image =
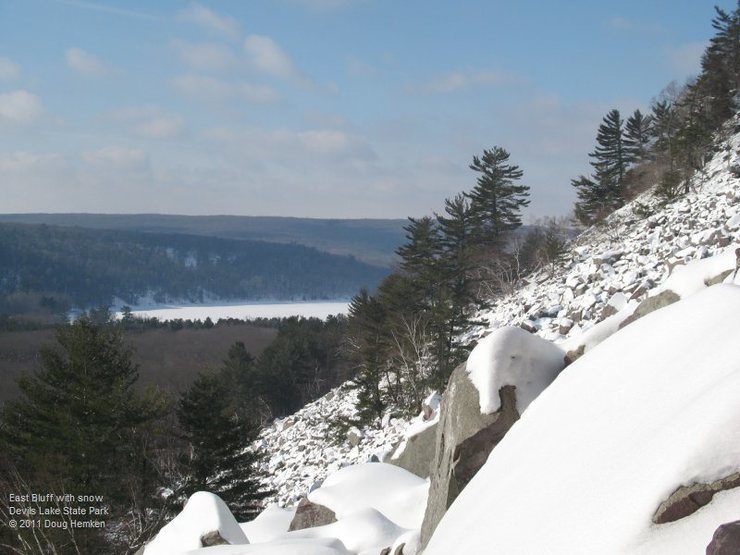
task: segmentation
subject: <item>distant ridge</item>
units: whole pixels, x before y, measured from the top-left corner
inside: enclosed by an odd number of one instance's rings
[[[407,221],[402,219],[323,219],[263,216],[230,216],[226,215],[200,216],[157,214],[101,214],[79,213],[29,213],[25,214],[0,214],[0,222],[13,223],[42,224],[70,227],[171,234],[183,234],[228,239],[262,241],[287,244],[293,243],[315,248],[332,254],[351,255],[363,262],[387,268],[395,262],[395,250],[405,241],[403,227]]]

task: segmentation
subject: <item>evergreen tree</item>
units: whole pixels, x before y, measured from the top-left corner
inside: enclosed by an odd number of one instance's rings
[[[379,422],[389,404],[387,396],[390,366],[388,329],[385,309],[380,301],[369,294],[366,289],[362,289],[351,301],[349,307],[349,323],[347,337],[347,348],[354,365],[354,375],[351,386],[358,391],[357,407],[359,418],[363,423]]]
[[[575,207],[575,216],[583,224],[590,225],[601,219],[607,214],[623,205],[624,201],[624,178],[628,163],[628,156],[625,149],[623,134],[623,124],[619,111],[613,108],[603,119],[598,129],[596,139],[597,145],[594,151],[588,154],[592,159],[591,164],[594,169],[594,177],[580,176],[571,182],[572,186],[576,188],[578,197]]]
[[[182,490],[187,496],[202,490],[217,494],[226,502],[234,516],[239,520],[251,520],[261,511],[261,501],[267,493],[260,484],[258,465],[260,455],[248,446],[257,438],[258,428],[238,416],[234,394],[223,374],[219,373],[201,374],[181,397],[177,409],[177,414],[183,435],[190,448],[189,456],[185,459],[186,479]]]
[[[638,108],[628,119],[625,126],[624,139],[624,147],[625,153],[628,163],[638,163],[646,160],[648,156],[651,133],[652,118],[649,116],[644,116]]]
[[[529,204],[529,187],[518,183],[524,174],[519,167],[508,163],[510,155],[505,149],[496,146],[489,150],[484,150],[482,157],[474,156],[469,168],[480,174],[474,188],[467,195],[471,202],[470,207],[474,224],[473,239],[476,244],[486,247],[501,248],[504,242],[505,234],[518,228],[521,224],[521,210]]]
[[[652,108],[652,117],[653,121],[652,130],[652,134],[655,140],[654,148],[658,156],[658,161],[668,166],[669,170],[673,170],[675,161],[674,146],[679,124],[678,117],[674,108],[668,101],[664,100],[655,103]]]
[[[145,523],[155,516],[154,494],[157,486],[153,479],[156,469],[153,448],[155,442],[150,425],[168,411],[166,399],[160,394],[150,390],[143,396],[134,391],[139,372],[131,359],[131,351],[124,346],[119,330],[113,327],[98,327],[85,317],[56,331],[60,349],[47,347],[41,350],[41,369],[35,374],[19,379],[22,398],[7,403],[3,411],[0,432],[0,449],[20,471],[26,481],[42,491],[103,496],[113,519],[131,518],[127,511],[136,509],[135,517]],[[80,530],[75,540],[84,552],[103,552],[112,550],[108,538],[99,536],[94,530]],[[132,544],[137,538],[123,538]]]

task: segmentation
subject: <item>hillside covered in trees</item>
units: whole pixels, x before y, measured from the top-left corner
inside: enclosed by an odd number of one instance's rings
[[[360,262],[353,257],[332,255],[305,246],[187,235],[99,230],[41,225],[0,224],[0,295],[19,293],[42,293],[49,302],[64,303],[82,307],[109,305],[115,296],[130,304],[136,304],[143,296],[151,296],[155,301],[182,300],[201,302],[205,299],[328,299],[349,297],[361,287],[373,287],[387,273],[385,269]]]

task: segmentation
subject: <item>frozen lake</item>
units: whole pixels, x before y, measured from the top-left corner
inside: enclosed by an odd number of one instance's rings
[[[162,321],[177,319],[189,320],[204,320],[209,317],[214,323],[223,318],[251,319],[258,318],[279,318],[295,316],[312,317],[323,319],[330,315],[347,314],[349,301],[258,303],[208,305],[204,304],[192,305],[173,305],[142,308],[132,308],[132,315],[143,317],[155,317]],[[120,312],[116,312],[116,317],[120,317]]]

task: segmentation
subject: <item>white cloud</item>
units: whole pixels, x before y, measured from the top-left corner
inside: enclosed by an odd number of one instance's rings
[[[290,0],[296,4],[302,5],[309,8],[318,10],[329,9],[333,9],[343,7],[350,4],[352,0]]]
[[[183,134],[185,127],[183,119],[176,116],[168,116],[162,115],[136,123],[132,130],[137,134],[144,137],[160,139],[180,137]]]
[[[237,20],[230,16],[220,15],[196,2],[192,2],[189,7],[178,13],[178,19],[182,21],[186,21],[197,25],[204,29],[221,34],[233,39],[238,39],[240,35],[240,26]]]
[[[609,25],[612,29],[626,31],[635,29],[635,23],[627,18],[620,16],[613,16],[609,21]]]
[[[19,76],[20,72],[20,66],[12,61],[6,57],[0,56],[0,81],[5,80],[11,80],[15,79]]]
[[[65,59],[68,67],[78,72],[89,75],[102,75],[107,73],[111,70],[97,58],[84,50],[80,48],[70,48],[65,53]]]
[[[214,77],[195,74],[186,74],[175,78],[172,83],[176,90],[183,95],[205,101],[214,102],[232,99],[242,99],[254,103],[268,103],[278,100],[278,93],[269,86],[255,84],[244,82],[232,83]]]
[[[222,44],[206,42],[198,43],[191,43],[180,40],[173,41],[173,47],[177,52],[182,62],[192,69],[208,71],[223,71],[232,68],[237,62],[237,58],[230,48]]]
[[[38,120],[43,112],[43,107],[38,97],[24,90],[17,90],[4,94],[0,94],[0,124],[4,123],[19,124],[28,124]]]
[[[150,166],[148,154],[139,149],[130,148],[115,146],[110,146],[94,150],[88,151],[84,151],[81,156],[82,160],[87,164],[95,168],[106,169],[112,169],[126,171],[143,171],[148,170]]]
[[[25,174],[29,172],[55,170],[65,163],[62,156],[54,153],[46,154],[33,153],[24,151],[18,151],[12,153],[0,154],[0,173],[4,174],[9,173]]]
[[[490,70],[457,70],[418,85],[410,85],[409,90],[413,92],[420,92],[432,94],[446,94],[458,92],[478,87],[492,87],[506,85],[511,83],[515,80],[511,75],[501,72]]]
[[[669,49],[668,54],[671,64],[676,72],[680,73],[682,78],[691,75],[697,75],[701,68],[701,59],[707,45],[706,42],[691,42],[678,47]]]
[[[283,78],[296,78],[300,77],[300,73],[290,58],[277,44],[274,40],[269,37],[260,35],[249,35],[244,42],[244,48],[253,67],[260,71]]]

